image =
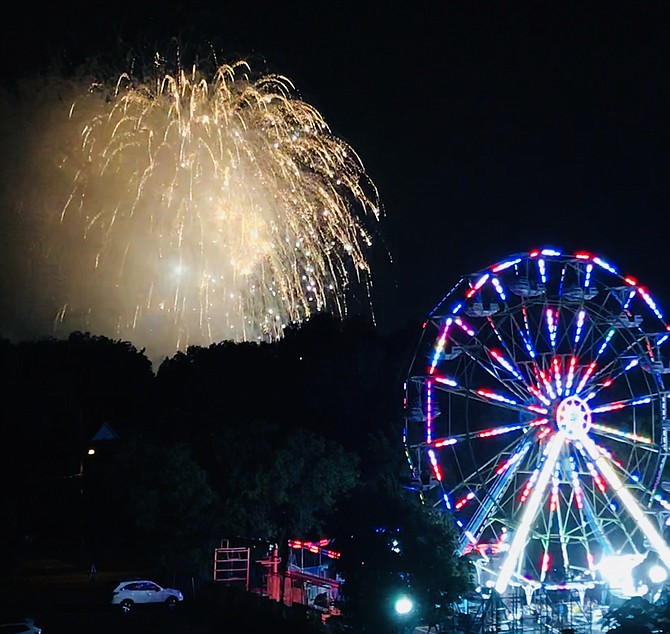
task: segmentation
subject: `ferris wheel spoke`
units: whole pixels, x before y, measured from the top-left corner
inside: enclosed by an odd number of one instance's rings
[[[471,398],[477,401],[489,404],[493,406],[519,412],[537,414],[547,414],[547,408],[533,404],[524,404],[497,392],[483,388],[466,388],[459,385],[455,380],[445,377],[435,376],[433,380],[437,383],[436,388],[464,398]]]
[[[594,340],[593,354],[587,359],[579,373],[579,382],[574,393],[581,393],[587,384],[591,390],[597,393],[603,388],[611,385],[614,381],[636,365],[637,361],[632,357],[631,364],[619,370],[620,361],[629,355],[633,356],[637,340],[629,342],[624,346],[617,350],[613,359],[607,363],[599,363],[599,360],[610,345],[617,331],[616,327],[610,327],[605,330],[593,323],[589,324],[582,336],[580,331],[580,341]],[[576,358],[583,358],[583,347],[573,349],[573,353]]]
[[[596,443],[594,443],[602,455],[618,468],[620,472],[625,478],[624,484],[629,488],[634,489],[638,489],[643,492],[643,497],[648,500],[647,505],[653,498],[660,503],[666,502],[656,494],[657,483],[645,486],[641,481],[641,474],[651,471],[655,472],[654,464],[658,470],[662,468],[663,460],[659,461],[658,454],[650,446],[644,452],[632,452],[622,458],[617,457],[615,452]],[[631,442],[624,438],[623,443],[631,447]],[[594,479],[598,479],[593,472]],[[614,439],[620,441],[620,437]]]
[[[591,422],[591,429],[595,431],[600,435],[610,439],[628,443],[633,442],[654,451],[660,451],[659,445],[653,441],[650,437],[602,424],[595,422]]]
[[[446,319],[430,362],[429,374],[434,374],[439,358],[444,357],[452,359],[460,355],[467,356],[492,378],[507,389],[514,392],[518,398],[530,398],[527,384],[528,380],[509,358],[494,347],[489,346],[479,338],[475,329],[466,320],[459,316],[451,316]],[[498,342],[505,349],[509,351],[509,347],[495,325],[494,321],[487,316],[487,322],[495,333]],[[453,330],[467,334],[468,339],[464,342],[452,335]],[[451,352],[446,353],[445,348],[451,343]],[[501,371],[506,372],[505,376],[501,375]]]
[[[569,542],[574,542],[579,544],[582,549],[587,563],[592,560],[592,551],[590,550],[587,535],[585,528],[586,524],[586,516],[584,512],[584,503],[577,504],[574,490],[570,489],[569,496],[563,503],[566,510],[562,517],[559,529],[559,534],[561,541],[561,547],[563,558],[565,562],[564,568],[566,571],[573,566],[572,558],[569,552],[568,547]],[[588,566],[590,570],[593,566]]]
[[[568,539],[579,544],[584,553],[586,566],[589,571],[593,572],[594,566],[594,554],[590,544],[589,533],[593,537],[604,553],[612,554],[614,550],[593,503],[594,495],[590,485],[583,483],[581,473],[586,471],[597,488],[604,487],[602,480],[593,466],[589,464],[580,466],[580,453],[572,449],[561,459],[561,467],[565,480],[565,484],[569,489],[569,497],[563,496],[564,506],[571,510],[565,514],[564,523],[559,534],[562,542]],[[573,516],[575,521],[569,521]]]
[[[551,543],[551,536],[554,529],[554,524],[559,537],[559,543],[562,556],[562,566],[566,575],[570,566],[570,559],[567,547],[567,527],[566,520],[569,513],[569,506],[565,507],[560,492],[560,481],[556,469],[551,479],[551,491],[549,499],[549,510],[545,530],[545,534],[541,537],[541,541],[544,547],[544,551],[540,575],[540,580],[543,584],[551,564],[551,553],[548,551]]]
[[[582,522],[581,527],[582,540],[585,545],[587,560],[590,569],[592,570],[594,565],[594,559],[593,552],[589,546],[589,540],[584,527],[588,525],[595,539],[595,542],[601,547],[602,551],[605,555],[610,555],[614,554],[615,550],[596,512],[590,499],[587,497],[583,499],[583,514],[581,517]]]
[[[620,525],[618,517],[620,512],[619,506],[614,504],[617,494],[610,481],[598,469],[592,456],[582,445],[579,452],[583,458],[582,471],[589,474],[591,484],[585,483],[576,473],[572,476],[579,481],[579,487],[588,494],[581,496],[578,506],[582,509],[584,518],[588,524],[582,524],[582,527],[587,525],[605,553],[613,554],[615,550],[606,530],[608,525]],[[630,482],[635,481],[631,474],[626,472],[624,466],[602,447],[594,443],[596,450],[613,464],[617,466]]]
[[[469,544],[476,544],[479,540],[481,530],[492,511],[499,502],[500,498],[505,494],[521,464],[523,456],[528,452],[532,444],[532,439],[527,438],[524,442],[520,443],[517,449],[511,454],[509,458],[496,472],[496,477],[492,485],[486,489],[485,495],[478,500],[478,508],[464,529],[458,544],[458,553],[462,555]],[[476,497],[474,493],[466,497],[468,501]],[[460,508],[457,503],[456,510]]]
[[[520,459],[527,451],[525,439],[518,439],[508,445],[506,449],[477,465],[467,474],[463,474],[462,479],[454,485],[454,490],[458,491],[462,489],[469,490],[474,490],[484,486],[488,487],[492,481],[496,480],[502,473],[509,470],[513,467],[518,468],[517,464]],[[473,497],[467,495],[462,498],[464,504]],[[463,506],[462,503],[459,508]]]
[[[580,304],[567,328],[566,333],[569,343],[569,348],[573,356],[578,358],[581,357],[584,351],[590,327],[587,320],[588,311],[583,304]]]
[[[452,436],[433,439],[431,442],[419,443],[426,447],[431,446],[436,449],[451,446],[464,441],[470,441],[473,437],[478,439],[491,438],[500,436],[515,432],[523,432],[535,427],[546,424],[548,421],[547,417],[539,419],[534,419],[528,422],[515,425],[498,426],[494,426],[471,433],[456,434]]]
[[[520,371],[509,359],[498,350],[485,344],[473,335],[469,344],[462,347],[462,353],[468,357],[480,368],[499,385],[512,392],[519,398],[529,399],[531,395],[528,389],[527,380]]]
[[[601,375],[610,374],[609,379],[612,380],[627,372],[632,368],[636,367],[640,360],[645,358],[649,353],[646,344],[648,337],[645,335],[634,335],[630,332],[631,328],[626,328],[628,338],[624,343],[618,337],[618,347],[614,356],[610,363],[602,365],[598,373],[594,375],[594,380],[601,381]],[[620,332],[624,330],[623,328],[610,328],[605,335],[601,345],[609,344],[617,330]],[[624,368],[620,369],[624,361],[626,362]]]
[[[507,477],[515,475],[523,463],[522,459],[538,441],[542,434],[527,429],[523,436],[515,439],[511,442],[500,452],[496,453],[486,460],[478,461],[468,474],[461,474],[459,479],[454,485],[451,496],[456,501],[453,508],[457,511],[461,511],[474,500],[478,505],[481,500],[476,498],[479,491],[484,491],[479,498],[489,495],[491,488],[499,490],[499,486],[493,485]]]
[[[604,388],[612,385],[615,380],[623,376],[630,370],[638,365],[639,359],[633,352],[640,340],[635,340],[618,350],[614,359],[607,364],[603,364],[598,368],[598,360],[611,341],[616,332],[616,328],[610,328],[603,337],[595,357],[587,367],[585,372],[582,376],[576,392],[580,393],[585,386],[593,387],[593,393],[596,394]],[[625,366],[619,370],[615,365],[621,361],[628,359]]]
[[[524,363],[529,359],[533,359],[535,354],[534,349],[529,339],[524,332],[515,313],[505,306],[504,309],[499,311],[495,318],[488,316],[487,321],[491,328],[495,333],[502,348],[505,352],[513,365],[519,362]],[[524,374],[519,372],[520,368],[517,366],[514,372]],[[524,377],[522,381],[528,381],[530,377]],[[503,336],[503,329],[507,333]]]
[[[636,406],[649,404],[652,400],[651,396],[645,396],[643,397],[626,399],[602,404],[595,407],[591,407],[591,413],[596,414],[613,411],[614,410],[619,410],[630,407],[636,407]],[[587,396],[587,401],[590,400]]]

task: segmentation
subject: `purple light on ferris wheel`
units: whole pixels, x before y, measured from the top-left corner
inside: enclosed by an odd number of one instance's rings
[[[555,320],[554,312],[552,308],[546,308],[546,314],[547,326],[549,334],[551,347],[555,350],[556,344],[556,340],[557,324]]]
[[[573,342],[575,346],[579,341],[581,337],[582,331],[584,324],[586,313],[585,309],[581,309],[578,314],[578,316],[575,334]]]

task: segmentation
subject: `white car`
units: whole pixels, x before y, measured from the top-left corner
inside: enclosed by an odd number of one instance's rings
[[[114,590],[112,596],[112,605],[119,605],[122,612],[127,613],[131,612],[136,605],[157,604],[161,604],[173,609],[178,603],[183,601],[183,594],[178,590],[170,588],[165,588],[152,581],[146,580],[133,580],[121,582]]]

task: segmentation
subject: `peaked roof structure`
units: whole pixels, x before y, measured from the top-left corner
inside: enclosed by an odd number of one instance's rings
[[[93,437],[91,438],[91,442],[101,442],[105,441],[118,440],[119,438],[118,436],[111,426],[106,422],[104,422]]]

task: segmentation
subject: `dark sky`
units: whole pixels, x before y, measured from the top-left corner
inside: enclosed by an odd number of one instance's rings
[[[380,228],[394,262],[376,265],[374,300],[380,325],[391,330],[411,319],[422,319],[463,274],[476,271],[512,253],[546,245],[597,252],[649,286],[663,306],[670,306],[670,265],[667,248],[670,181],[670,3],[653,1],[609,2],[515,2],[441,1],[262,2],[247,0],[236,2],[159,2],[54,4],[38,9],[26,2],[12,21],[3,20],[3,71],[6,79],[46,63],[57,50],[67,64],[122,42],[151,44],[175,36],[196,46],[212,42],[228,61],[252,55],[265,59],[269,68],[292,78],[302,97],[320,110],[333,130],[355,147],[380,192],[386,215]]]

